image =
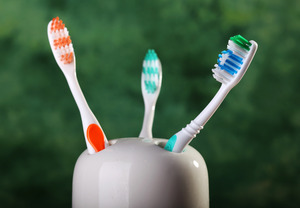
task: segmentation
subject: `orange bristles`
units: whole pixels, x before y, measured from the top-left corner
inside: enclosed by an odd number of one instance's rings
[[[74,56],[72,42],[67,29],[63,23],[62,20],[58,19],[60,18],[58,17],[52,19],[52,22],[50,26],[50,30],[53,36],[53,45],[54,49],[58,51],[60,55],[60,62],[61,60],[64,64],[68,64],[72,63],[74,58],[72,57]]]
[[[51,28],[51,32],[54,32],[58,30],[63,29],[65,28],[65,24],[63,24],[62,20],[59,20],[59,17],[54,18],[52,19]]]
[[[63,61],[65,65],[66,64],[72,63],[73,59],[73,52],[69,52],[71,53],[66,53],[62,55],[61,56],[61,61]]]
[[[66,36],[68,37],[57,38],[59,39],[54,39],[54,43],[55,49],[63,47],[65,47],[65,46],[70,44],[71,42],[70,36]]]

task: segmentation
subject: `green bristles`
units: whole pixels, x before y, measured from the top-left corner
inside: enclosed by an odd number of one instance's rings
[[[143,73],[145,74],[149,74],[149,75],[153,74],[154,75],[158,75],[159,77],[159,73],[158,68],[153,65],[153,63],[150,63],[150,65],[147,65],[143,67]],[[153,49],[149,49],[144,59],[144,61],[154,61],[158,60],[158,56],[157,55]]]
[[[145,76],[144,84],[147,91],[147,92],[152,94],[156,92],[159,78],[159,70],[156,61],[158,61],[158,57],[154,50],[153,49],[149,49],[146,55],[144,60],[145,62],[143,66],[143,71],[142,71]]]
[[[249,51],[250,50],[250,46],[252,45],[250,42],[240,35],[237,35],[230,38],[230,40],[231,40],[242,48]]]
[[[153,59],[153,61],[158,59],[157,55],[153,49],[149,49],[146,55],[144,60],[147,61],[152,61]]]

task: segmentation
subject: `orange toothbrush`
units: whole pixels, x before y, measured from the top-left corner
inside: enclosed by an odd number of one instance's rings
[[[108,142],[106,137],[99,123],[94,115],[90,109],[87,103],[79,85],[76,74],[76,70],[75,55],[72,43],[67,29],[61,20],[57,17],[51,20],[48,25],[47,32],[48,30],[48,37],[53,54],[57,63],[61,69],[67,81],[73,96],[79,109],[81,117],[85,139],[88,151],[91,155],[102,150],[107,146]]]

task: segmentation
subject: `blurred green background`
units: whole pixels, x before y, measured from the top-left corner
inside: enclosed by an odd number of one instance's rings
[[[299,69],[300,1],[264,0],[154,0],[150,1],[130,0],[111,0],[107,1],[91,0],[49,0],[45,1],[31,0],[0,0],[0,179],[0,207],[71,207],[72,174],[76,159],[85,148],[79,112],[63,75],[54,59],[48,43],[46,28],[52,18],[58,16],[65,22],[70,32],[76,53],[78,78],[89,105],[100,122],[109,139],[138,135],[141,129],[144,109],[140,86],[140,80],[143,58],[149,48],[155,49],[162,62],[163,70],[163,81],[161,93],[157,104],[153,133],[155,137],[168,138],[183,127],[201,111],[215,94],[220,85],[212,76],[211,69],[216,62],[218,54],[226,47],[228,38],[239,33],[249,40],[254,39],[259,45],[258,51],[246,75],[238,86],[232,90],[220,108],[197,137],[191,143],[203,156],[206,161],[209,173],[211,207],[299,207],[300,203],[300,139],[300,73]]]

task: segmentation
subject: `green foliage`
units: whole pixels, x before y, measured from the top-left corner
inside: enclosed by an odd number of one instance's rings
[[[0,0],[0,165],[0,195],[1,207],[71,207],[72,171],[78,156],[85,148],[79,113],[63,76],[54,59],[49,46],[46,31],[47,23],[57,15],[65,22],[70,32],[76,55],[78,78],[89,104],[109,138],[137,136],[141,128],[144,109],[140,86],[140,79],[144,54],[150,48],[155,49],[162,63],[163,79],[161,94],[158,101],[153,133],[155,137],[168,138],[184,126],[202,110],[214,95],[220,85],[212,77],[211,69],[216,62],[218,53],[225,49],[229,37],[240,34],[249,40],[254,39],[259,45],[258,52],[242,82],[232,90],[225,101],[203,130],[191,144],[200,152],[206,160],[209,172],[211,207],[299,207],[300,181],[299,177],[300,165],[298,161],[300,154],[300,96],[298,92],[300,77],[299,67],[300,62],[297,44],[300,32],[299,12],[300,2],[295,0],[288,1],[274,0],[202,0],[160,0],[144,1],[134,0],[120,1],[114,0],[106,1],[52,0],[42,1]]]

